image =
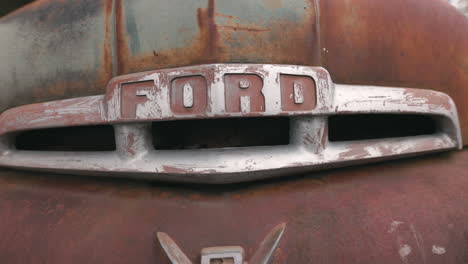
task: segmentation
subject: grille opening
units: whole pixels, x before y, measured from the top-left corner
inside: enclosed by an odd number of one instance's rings
[[[116,149],[114,134],[114,130],[112,126],[104,125],[100,125],[96,126],[82,126],[76,127],[54,128],[27,131],[21,132],[16,135],[15,145],[18,150],[43,151],[112,151]]]
[[[436,121],[433,117],[421,115],[386,114],[357,114],[355,115],[342,115],[330,116],[328,124],[329,124],[328,131],[329,141],[349,141],[387,138],[404,137],[433,134],[437,132],[437,125]]]
[[[219,119],[193,120],[153,122],[152,127],[153,144],[155,149],[160,150],[172,150],[195,149],[242,147],[262,146],[289,145],[289,118],[285,117],[264,117],[262,118],[241,118]]]

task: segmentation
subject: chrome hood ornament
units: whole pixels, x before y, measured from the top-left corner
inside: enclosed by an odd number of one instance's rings
[[[267,264],[271,258],[275,250],[278,245],[286,227],[286,223],[282,223],[272,229],[261,243],[256,251],[247,263],[244,259],[244,249],[239,246],[225,246],[204,248],[201,252],[201,264]],[[157,235],[159,241],[167,256],[173,264],[193,264],[175,242],[168,234],[162,232],[158,232]]]

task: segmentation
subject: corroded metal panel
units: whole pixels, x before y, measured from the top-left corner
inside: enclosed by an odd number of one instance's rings
[[[301,0],[224,1],[220,0],[174,1],[79,0],[75,1],[40,0],[0,19],[0,55],[3,63],[0,67],[0,84],[8,90],[1,95],[0,110],[20,105],[103,93],[107,81],[120,74],[203,63],[272,63],[323,66],[330,70],[337,83],[407,87],[417,87],[441,91],[450,95],[458,104],[463,136],[468,139],[468,110],[466,105],[468,75],[466,64],[468,36],[468,20],[445,1],[433,1]]]
[[[286,223],[286,228],[273,257],[273,263],[310,263],[310,259],[320,263],[465,263],[468,259],[466,234],[468,230],[467,190],[468,186],[468,151],[432,155],[428,157],[318,172],[286,180],[222,186],[148,184],[147,182],[54,175],[46,173],[29,173],[0,169],[0,252],[4,263],[131,263],[166,264],[170,263],[156,236],[159,231],[170,235],[192,263],[200,263],[200,248],[227,245],[238,245],[244,248],[246,256],[250,260],[269,231],[280,223]]]
[[[112,53],[113,39],[112,0],[80,0],[68,1],[40,0],[26,6],[0,19],[0,88],[0,110],[13,106],[73,97],[100,94],[104,92],[106,84],[113,75]]]
[[[3,63],[0,67],[1,86],[6,87],[16,87],[5,92],[0,103],[1,110],[20,105],[59,99],[99,94],[104,91],[106,83],[114,76],[134,72],[202,63],[231,62],[281,63],[309,65],[319,64],[317,48],[318,43],[316,10],[313,2],[302,0],[285,2],[272,0],[256,1],[169,1],[80,0],[76,1],[39,0],[0,19],[1,48],[0,55]]]
[[[199,0],[193,1],[175,0],[154,1],[150,0],[132,1],[116,0],[117,9],[116,14],[119,21],[117,25],[118,42],[119,74],[155,69],[205,63],[235,62],[252,63],[271,63],[313,65],[319,65],[318,48],[318,21],[314,1],[306,0],[283,1],[271,0],[252,1],[248,0],[229,1]]]
[[[321,51],[322,65],[328,69],[337,83],[378,85],[406,87],[416,87],[441,91],[450,95],[457,103],[464,139],[468,139],[468,19],[455,9],[446,1],[439,1],[397,0],[391,1],[359,0],[319,0],[320,8],[321,36]]]

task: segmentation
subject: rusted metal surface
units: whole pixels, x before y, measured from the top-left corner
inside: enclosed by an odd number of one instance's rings
[[[261,264],[267,264],[271,260],[274,253],[284,233],[286,228],[286,224],[282,223],[274,228],[270,232],[261,243],[259,247],[252,257],[248,262],[252,264],[256,263]]]
[[[456,108],[451,98],[443,93],[418,89],[363,86],[335,85],[324,68],[287,65],[249,64],[211,64],[196,66],[161,70],[121,76],[110,81],[106,95],[78,98],[13,108],[0,115],[0,138],[4,144],[0,148],[0,165],[12,167],[97,175],[103,174],[162,180],[211,183],[231,183],[272,177],[306,171],[393,158],[423,153],[461,148],[462,144]],[[218,118],[249,117],[290,116],[289,144],[281,145],[234,148],[157,150],[153,147],[151,125],[152,121]],[[383,113],[416,114],[430,116],[436,120],[438,129],[433,133],[423,135],[367,140],[333,142],[328,139],[328,116],[346,114],[379,114]],[[49,152],[16,150],[14,132],[40,128],[98,124],[114,124],[116,151],[94,152]],[[185,106],[181,99],[187,85],[199,92],[192,97],[191,106]],[[301,89],[302,100],[297,102],[295,89]],[[178,95],[179,101],[173,98]]]
[[[85,178],[6,170],[0,169],[0,252],[4,263],[164,263],[170,263],[156,238],[156,232],[166,232],[173,238],[192,262],[200,262],[200,248],[220,245],[241,245],[245,250],[246,256],[252,256],[259,243],[272,228],[283,221],[287,227],[275,253],[273,263],[309,263],[311,259],[319,263],[462,263],[468,262],[468,244],[466,235],[468,231],[468,212],[466,208],[468,181],[468,150],[459,152],[440,154],[423,158],[383,163],[375,165],[320,172],[284,181],[267,182],[210,188],[206,186],[167,185],[109,179]]]
[[[320,2],[321,43],[321,51],[322,65],[328,69],[337,83],[382,85],[389,86],[416,87],[438,90],[448,94],[454,99],[458,107],[463,136],[466,140],[468,136],[468,27],[468,19],[456,10],[445,1],[430,1],[406,0],[386,1],[364,0],[324,0]]]
[[[453,97],[458,106],[463,136],[468,139],[468,91],[465,87],[468,80],[466,56],[468,52],[468,20],[445,1],[398,0],[394,1],[354,0],[302,0],[222,1],[218,0],[172,1],[79,0],[75,1],[39,0],[0,20],[1,47],[0,85],[5,89],[0,100],[0,110],[20,105],[74,97],[102,94],[108,80],[117,75],[154,69],[206,63],[238,62],[247,63],[269,63],[323,66],[329,70],[337,83],[407,87],[417,87],[441,91]]]
[[[169,263],[156,238],[157,232],[167,232],[177,239],[192,263],[200,260],[200,248],[218,245],[241,245],[250,257],[265,234],[278,223],[285,222],[288,227],[274,255],[274,263],[308,263],[312,260],[321,263],[463,263],[468,262],[467,224],[468,152],[464,151],[370,166],[320,172],[290,180],[218,187],[170,185],[23,172],[0,169],[0,255],[4,263]],[[0,104],[2,110],[16,106],[57,99],[104,94],[107,82],[114,76],[139,71],[209,62],[282,63],[325,66],[338,83],[374,85],[417,87],[438,90],[450,95],[458,105],[463,135],[468,139],[467,82],[467,20],[442,1],[373,1],[369,0],[263,1],[130,1],[40,0],[0,20],[0,82],[2,89]],[[357,86],[341,86],[341,92],[355,96],[348,106],[366,104],[372,93],[354,93]],[[345,154],[361,158],[366,149],[362,144],[361,149]],[[98,96],[89,101],[93,113],[102,98]],[[44,104],[41,118],[58,114],[47,111],[51,107]],[[54,126],[62,126],[64,119],[60,119]],[[173,172],[181,172],[180,168],[170,167]],[[409,96],[413,97],[419,92],[412,90]],[[128,136],[125,142],[136,142]]]
[[[82,0],[72,1],[50,0],[38,0],[0,19],[1,48],[0,85],[4,87],[14,87],[1,95],[0,110],[25,104],[104,93],[106,83],[114,76],[139,71],[211,62],[291,63],[309,65],[311,60],[318,64],[318,54],[316,33],[317,29],[314,5],[305,0],[273,5],[268,1],[253,2],[246,0],[233,2],[227,1],[217,3],[213,0],[205,1],[164,1]]]
[[[285,2],[272,0],[252,1],[248,0],[232,1],[199,0],[187,2],[182,0],[170,1],[154,1],[150,0],[136,1],[116,0],[117,29],[119,69],[119,74],[169,67],[206,63],[232,62],[255,63],[271,63],[313,65],[319,64],[318,39],[318,19],[313,1],[305,0],[298,0]]]

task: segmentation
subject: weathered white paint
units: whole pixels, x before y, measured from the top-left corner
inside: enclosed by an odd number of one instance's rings
[[[401,245],[398,251],[399,254],[403,261],[406,261],[408,256],[411,254],[411,250],[412,250],[410,246],[408,244],[405,244]]]
[[[424,263],[426,262],[426,255],[425,250],[424,241],[421,234],[418,232],[416,230],[415,226],[412,224],[410,224],[410,229],[413,235],[417,247]]]
[[[251,103],[250,96],[241,96],[240,99],[240,104],[241,112],[244,113],[250,113],[251,111]]]
[[[186,83],[183,87],[183,104],[185,108],[189,108],[193,107],[193,95],[194,97],[193,91],[193,87],[188,83]]]
[[[394,220],[394,221],[391,222],[390,227],[387,232],[389,233],[393,233],[400,225],[404,223],[405,222],[399,221]]]
[[[239,84],[240,88],[243,89],[248,89],[250,86],[250,82],[249,82],[245,80],[241,80]]]
[[[405,155],[446,150],[461,147],[461,136],[456,108],[450,97],[442,93],[427,90],[369,86],[334,85],[329,75],[323,68],[287,65],[212,64],[174,69],[170,69],[118,77],[110,82],[106,95],[53,102],[21,107],[4,112],[0,117],[0,136],[18,130],[71,125],[104,124],[120,123],[117,140],[118,150],[114,152],[96,153],[77,152],[73,153],[54,152],[42,153],[3,148],[0,165],[9,167],[66,171],[85,174],[117,174],[121,173],[135,177],[181,181],[220,183],[245,181],[290,173],[297,171],[320,169],[326,167],[368,162],[374,158],[389,159]],[[290,145],[246,148],[191,150],[175,151],[157,151],[150,147],[142,148],[141,144],[151,146],[151,141],[146,139],[150,128],[127,122],[136,121],[144,123],[165,119],[185,119],[219,117],[243,117],[250,113],[250,101],[244,99],[241,113],[225,113],[224,74],[255,73],[263,79],[262,94],[265,98],[265,112],[257,114],[266,116],[291,115]],[[397,138],[348,142],[329,142],[327,136],[327,115],[351,113],[380,113],[423,114],[444,118],[443,129],[436,134],[405,138]],[[203,116],[174,114],[170,107],[170,80],[182,76],[193,75],[196,70],[209,81],[208,90],[209,95],[207,113]],[[311,111],[284,112],[281,108],[280,74],[310,76],[316,83],[317,107]],[[146,102],[136,106],[136,120],[121,120],[120,95],[121,84],[149,80],[154,82],[154,88],[145,92]],[[128,135],[142,142],[133,144],[134,148],[127,148]],[[131,150],[142,151],[139,155],[120,155]]]
[[[294,97],[294,101],[296,104],[300,104],[304,103],[304,90],[303,86],[299,83],[294,82],[293,87]]]
[[[441,246],[433,245],[432,246],[432,253],[439,255],[445,254],[446,252],[445,248]]]
[[[466,16],[468,16],[468,0],[448,0],[448,2],[458,9],[461,12]]]

